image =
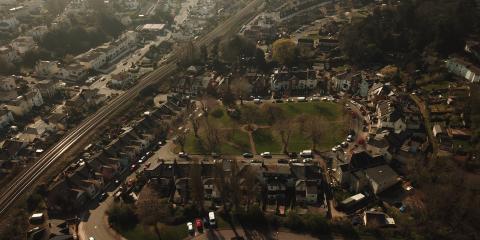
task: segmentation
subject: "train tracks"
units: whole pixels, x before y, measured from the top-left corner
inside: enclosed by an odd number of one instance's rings
[[[80,140],[103,125],[107,124],[110,119],[120,112],[122,106],[133,100],[142,90],[174,73],[177,69],[177,61],[182,55],[182,51],[178,50],[172,53],[167,63],[158,68],[143,78],[133,87],[115,98],[86,119],[79,125],[62,138],[61,140],[47,151],[31,166],[14,179],[1,193],[0,200],[0,216],[6,213],[9,208],[30,188],[34,186],[37,180],[51,167]],[[253,0],[242,9],[222,23],[206,35],[198,39],[193,43],[197,46],[208,45],[215,39],[234,32],[240,25],[244,24],[256,13],[264,0]]]

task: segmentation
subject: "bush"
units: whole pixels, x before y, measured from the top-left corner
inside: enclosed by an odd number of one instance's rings
[[[138,222],[138,219],[133,209],[130,205],[124,204],[114,204],[108,211],[108,220],[110,224],[116,228],[127,229],[131,229],[135,227]]]
[[[325,234],[330,233],[330,230],[329,225],[326,219],[322,216],[318,214],[306,214],[304,218],[304,222],[306,230],[307,231],[313,234]]]
[[[301,232],[305,230],[305,225],[302,218],[296,213],[294,212],[290,212],[287,217],[285,224],[286,227],[289,228],[294,231]]]
[[[237,218],[242,222],[247,225],[256,226],[266,226],[267,224],[267,219],[265,215],[261,209],[257,206],[253,206],[247,211],[237,211],[236,214]]]

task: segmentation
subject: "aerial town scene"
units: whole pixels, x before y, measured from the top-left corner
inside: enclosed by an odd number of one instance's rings
[[[480,240],[480,0],[0,0],[0,204],[0,240],[245,240],[249,239],[324,240]]]

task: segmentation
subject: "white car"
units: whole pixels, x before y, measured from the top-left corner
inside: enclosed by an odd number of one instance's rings
[[[215,215],[213,211],[211,211],[208,213],[209,223],[211,227],[215,227],[216,225]]]
[[[269,152],[264,152],[260,154],[262,157],[267,158],[271,158],[272,156],[273,155]]]
[[[188,156],[189,155],[185,152],[179,152],[178,154],[180,158],[187,158]]]
[[[193,223],[191,222],[187,222],[186,225],[187,225],[187,229],[190,234],[193,234],[194,232]]]

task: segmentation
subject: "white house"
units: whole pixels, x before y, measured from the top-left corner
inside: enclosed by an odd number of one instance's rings
[[[95,49],[92,49],[88,51],[75,57],[75,60],[80,64],[84,66],[88,69],[98,70],[101,67],[107,63],[107,56],[103,51]]]
[[[291,71],[285,70],[276,69],[270,78],[271,88],[272,91],[293,90],[302,90],[307,89],[311,90],[316,88],[318,84],[318,80],[317,75],[315,71],[311,69]]]
[[[71,64],[66,66],[60,69],[60,70],[57,75],[57,77],[63,79],[76,82],[83,80],[87,75],[88,73],[88,68],[85,66],[81,64],[77,63],[73,63]]]
[[[376,108],[377,122],[377,129],[386,128],[393,129],[395,133],[399,133],[406,130],[406,124],[404,120],[403,115],[397,107],[393,105],[391,101],[388,100],[378,101]]]
[[[449,72],[461,77],[462,77],[471,82],[478,83],[480,80],[480,68],[472,63],[460,58],[451,58],[446,61],[446,65]]]

